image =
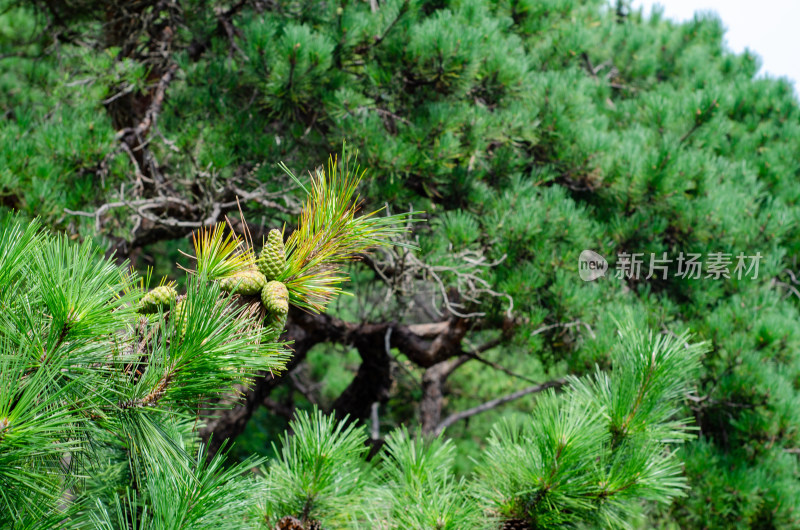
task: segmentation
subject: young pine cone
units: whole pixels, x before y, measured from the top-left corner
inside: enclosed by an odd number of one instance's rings
[[[154,288],[141,299],[139,303],[138,310],[141,313],[153,313],[157,312],[159,307],[168,306],[177,296],[177,292],[173,287],[166,285]]]
[[[265,318],[264,323],[280,334],[284,330],[286,326],[287,319],[288,313],[268,313]]]
[[[273,229],[269,232],[267,240],[263,248],[257,261],[257,265],[260,272],[265,276],[267,280],[275,280],[283,273],[286,265],[285,252],[282,233],[278,229]]]
[[[289,294],[287,288],[283,283],[275,281],[269,281],[263,288],[261,293],[262,303],[269,312],[274,313],[288,313]]]
[[[278,331],[282,331],[285,327],[289,304],[289,296],[287,288],[283,283],[275,281],[266,282],[261,294],[262,302],[267,311],[266,323]]]
[[[220,288],[224,291],[234,293],[249,295],[256,294],[261,291],[266,282],[266,279],[263,274],[255,270],[247,270],[236,274],[232,276],[224,278],[220,280]]]

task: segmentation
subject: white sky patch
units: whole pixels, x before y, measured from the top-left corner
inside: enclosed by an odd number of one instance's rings
[[[759,75],[767,75],[771,77],[785,77],[794,83],[796,93],[800,76],[800,0],[633,0],[632,5],[633,9],[644,8],[644,13],[649,15],[654,5],[659,4],[664,8],[664,15],[668,18],[679,21],[691,20],[697,11],[713,11],[718,14],[727,30],[725,36],[726,44],[730,50],[741,54],[746,48],[760,57],[762,66]]]

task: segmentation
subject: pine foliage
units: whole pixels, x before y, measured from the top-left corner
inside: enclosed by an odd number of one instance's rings
[[[129,200],[137,177],[133,158],[121,147],[117,103],[149,101],[157,83],[149,60],[167,55],[178,69],[147,145],[178,195],[191,199],[200,190],[216,190],[243,173],[285,207],[308,199],[270,164],[282,159],[299,174],[348,139],[370,171],[347,206],[340,201],[326,215],[309,213],[304,233],[325,240],[320,223],[352,227],[349,216],[361,197],[367,213],[388,204],[393,212],[425,211],[431,222],[414,225],[418,256],[452,293],[467,272],[513,300],[514,334],[506,337],[509,298],[482,292],[460,302],[485,320],[467,334],[474,345],[503,334],[503,344],[484,353],[486,359],[537,381],[614,366],[618,340],[613,319],[631,310],[639,327],[670,334],[689,328],[710,347],[681,408],[681,417],[693,417],[698,436],[677,450],[688,482],[687,496],[646,513],[646,525],[691,528],[800,527],[799,401],[800,297],[797,293],[800,107],[790,81],[759,75],[760,59],[751,52],[734,54],[724,46],[724,22],[706,12],[680,24],[630,7],[631,2],[598,0],[427,0],[244,2],[168,1],[175,20],[160,20],[166,10],[151,9],[136,21],[157,20],[151,34],[132,31],[133,49],[154,52],[143,58],[110,42],[109,7],[153,6],[152,2],[0,2],[0,211],[20,211],[20,223],[0,224],[0,349],[22,356],[0,375],[6,383],[40,385],[47,398],[36,406],[70,401],[82,423],[61,416],[76,433],[72,439],[31,424],[31,436],[53,439],[49,448],[98,436],[78,426],[116,420],[102,407],[127,399],[142,399],[158,388],[161,377],[144,375],[148,387],[136,392],[107,374],[133,354],[124,349],[134,335],[174,333],[196,343],[205,309],[177,300],[190,319],[171,318],[173,305],[149,316],[141,329],[129,305],[144,294],[126,271],[79,256],[100,251],[43,235],[30,218],[72,238],[115,242],[128,236],[142,218]],[[676,275],[674,263],[667,278],[615,279],[616,256],[627,251],[675,258],[682,253],[763,255],[757,279],[692,279]],[[328,253],[315,253],[316,244],[295,244],[294,273],[285,277],[293,303],[311,311],[329,307],[346,274],[355,278],[359,293],[372,293],[372,271],[323,265],[325,255],[351,256],[361,250],[329,238]],[[446,412],[464,410],[517,388],[518,379],[470,362],[449,379]],[[500,415],[512,422],[533,406],[523,399],[447,432],[453,444],[455,476],[470,475]],[[679,436],[680,425],[665,426],[662,434],[641,432],[646,415],[667,416],[666,403],[643,401],[631,416],[631,388],[601,391],[606,409],[596,421],[614,421],[616,436]],[[63,465],[49,452],[25,468],[29,503],[14,506],[22,524],[60,524],[41,500],[58,494],[50,470]],[[194,270],[208,283],[254,267],[247,243],[229,240],[221,227]],[[380,413],[383,426],[414,423],[420,369],[398,379]],[[349,358],[314,351],[308,364],[322,395],[335,394],[350,382]],[[609,258],[609,276],[590,284],[577,280],[578,255],[587,248]],[[244,213],[270,227],[294,226],[291,217],[255,200],[242,200]],[[87,488],[99,488],[120,462],[118,443],[101,437],[110,463]],[[312,170],[312,182],[302,181],[321,204],[341,199],[316,182],[333,171]],[[395,300],[380,318],[415,323],[418,315]],[[142,248],[144,258],[187,250],[180,239]],[[99,338],[119,344],[119,363],[97,354]],[[596,374],[575,399],[613,385]],[[203,361],[228,384],[236,378],[214,361]],[[429,291],[404,293],[431,298],[430,275],[413,281]],[[201,362],[183,346],[174,353],[193,367]],[[197,284],[198,299],[211,300],[215,287]],[[146,47],[169,32],[169,45],[157,51]],[[362,317],[355,306],[342,301],[341,315]],[[89,465],[72,444],[67,452],[77,465]],[[178,281],[170,259],[158,272]],[[168,373],[170,354],[161,348],[162,375]],[[36,516],[18,513],[27,505],[43,507]],[[190,396],[176,387],[173,404]],[[519,513],[509,495],[505,514]],[[183,380],[184,388],[216,384]],[[72,271],[56,268],[83,259]],[[28,373],[43,355],[46,366]],[[107,203],[123,205],[90,214]]]
[[[675,453],[676,445],[691,437],[687,422],[679,417],[679,403],[705,350],[701,344],[688,345],[686,334],[674,337],[645,333],[628,322],[620,331],[620,345],[612,355],[612,372],[597,371],[593,376],[571,380],[571,389],[559,397],[551,392],[539,400],[530,420],[520,424],[507,424],[497,429],[490,440],[480,484],[486,499],[505,517],[531,520],[537,528],[560,527],[590,522],[600,527],[625,527],[642,499],[663,502],[685,495],[688,488],[680,462]]]
[[[699,365],[703,347],[687,344],[688,335],[672,337],[641,332],[632,322],[622,327],[610,372],[573,380],[567,393],[542,395],[526,423],[499,425],[476,465],[477,473],[469,480],[454,473],[454,446],[441,438],[425,439],[402,428],[391,433],[376,460],[367,463],[368,444],[364,428],[316,411],[310,415],[299,412],[274,459],[258,476],[248,472],[265,462],[257,458],[226,466],[224,450],[210,459],[196,437],[196,410],[205,398],[226,393],[249,380],[255,370],[280,369],[285,358],[269,327],[262,327],[245,304],[236,304],[200,272],[189,277],[180,319],[173,319],[177,299],[147,317],[136,312],[144,295],[134,273],[105,259],[90,242],[78,245],[10,220],[2,228],[7,245],[0,268],[7,281],[2,290],[5,307],[0,327],[0,475],[3,525],[23,528],[35,521],[58,521],[61,526],[79,528],[239,528],[277,525],[288,516],[308,528],[488,528],[508,520],[522,520],[540,529],[592,523],[608,527],[628,527],[645,501],[670,502],[687,488],[674,447],[689,436],[678,405]],[[219,251],[219,227],[198,238],[212,247],[197,249],[198,271],[208,271],[233,258],[236,244]]]
[[[258,524],[257,502],[267,492],[250,472],[263,461],[254,459],[228,466],[225,451],[210,457],[198,439],[197,426],[202,408],[250,383],[258,372],[280,372],[289,356],[278,339],[288,311],[289,296],[283,283],[271,281],[282,289],[278,308],[284,321],[264,320],[260,303],[222,292],[221,283],[240,280],[255,265],[253,249],[240,237],[225,231],[222,223],[195,236],[195,266],[185,283],[187,292],[179,297],[171,283],[145,291],[151,275],[141,278],[124,263],[116,264],[90,241],[77,244],[12,217],[0,223],[0,384],[0,527],[25,528],[46,520],[65,528],[240,528]],[[365,449],[347,428],[344,445],[301,446],[299,455],[284,454],[292,467],[317,448],[324,460],[313,465],[327,474],[313,480],[308,507],[317,495],[329,507],[331,492],[323,482],[340,483],[343,469],[321,467],[328,452],[350,454],[356,462]],[[385,240],[395,232],[396,218],[376,223],[363,250],[374,240]],[[333,433],[309,432],[308,442],[314,439],[326,445],[342,426]],[[339,265],[336,258],[328,256],[327,265]]]
[[[312,415],[300,414],[292,424],[292,434],[284,433],[279,457],[264,475],[268,492],[264,500],[265,521],[272,526],[285,516],[295,516],[304,523],[323,522],[325,527],[344,527],[349,521],[354,523],[353,510],[362,502],[370,480],[364,476],[366,447],[364,443],[365,435],[362,428],[340,422],[315,410]]]
[[[265,504],[266,519],[272,524],[289,515],[306,525],[317,522],[324,528],[425,528],[446,529],[497,528],[507,521],[523,521],[532,528],[565,528],[576,527],[629,528],[640,521],[645,501],[668,504],[677,497],[685,496],[688,485],[675,449],[693,436],[686,420],[681,417],[679,403],[707,348],[702,344],[688,344],[689,334],[667,337],[643,331],[628,323],[620,327],[620,344],[615,350],[612,370],[572,381],[569,389],[561,394],[549,393],[539,398],[533,412],[517,422],[500,423],[495,429],[484,452],[476,459],[476,473],[468,479],[454,474],[454,446],[440,436],[429,440],[400,428],[389,434],[376,462],[364,463],[367,438],[363,429],[321,414],[300,412],[290,426],[293,436],[284,435],[278,458],[264,474],[264,487],[269,489]]]
[[[285,271],[277,278],[285,281],[295,304],[310,311],[321,312],[331,300],[341,292],[339,285],[348,280],[343,268],[344,263],[358,258],[360,254],[374,248],[391,245],[393,235],[398,245],[404,244],[398,237],[408,231],[403,222],[410,218],[410,214],[377,216],[380,210],[356,216],[361,206],[356,190],[365,172],[360,170],[360,166],[350,167],[352,163],[343,147],[341,163],[337,158],[329,158],[327,172],[318,169],[311,179],[311,189],[307,190],[288,168],[282,167],[307,193],[307,198],[302,210],[298,228],[289,237],[285,245],[286,261]]]
[[[138,519],[142,527],[174,528],[203,519],[209,527],[230,517],[228,501],[240,502],[251,495],[252,484],[238,477],[252,465],[223,470],[224,454],[207,464],[202,449],[197,447],[193,418],[204,397],[219,395],[247,382],[257,370],[280,370],[285,358],[279,344],[267,341],[241,309],[229,305],[214,284],[190,280],[186,297],[185,336],[160,305],[155,315],[141,317],[136,310],[144,293],[138,289],[136,275],[104,258],[100,249],[88,242],[78,245],[38,230],[35,223],[25,231],[16,220],[3,223],[4,250],[0,268],[4,282],[0,287],[4,309],[0,321],[0,425],[0,485],[2,504],[0,526],[22,527],[57,515],[79,527],[86,516],[102,527],[121,517]],[[116,487],[131,488],[123,499],[115,498]],[[174,308],[174,297],[165,308]]]

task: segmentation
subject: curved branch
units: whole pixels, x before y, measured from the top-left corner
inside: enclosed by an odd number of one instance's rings
[[[451,415],[437,425],[434,431],[434,435],[438,435],[446,429],[459,421],[484,412],[491,410],[511,401],[516,400],[527,395],[540,392],[549,388],[557,388],[567,383],[564,378],[555,380],[525,388],[513,393],[491,400],[477,406]]]

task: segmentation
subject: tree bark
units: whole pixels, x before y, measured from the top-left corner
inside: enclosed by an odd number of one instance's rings
[[[447,379],[452,372],[471,358],[468,354],[437,363],[426,370],[422,378],[422,385],[423,395],[420,404],[420,421],[423,434],[432,434],[441,420],[441,415],[444,404],[444,387]]]
[[[335,401],[332,408],[338,418],[348,417],[350,421],[367,419],[371,413],[372,404],[376,402],[384,403],[388,400],[390,387],[392,383],[391,368],[391,358],[387,350],[388,340],[386,342],[386,346],[369,340],[365,337],[357,337],[356,347],[361,358],[362,362],[355,377],[345,390]],[[387,338],[390,333],[387,329]]]

